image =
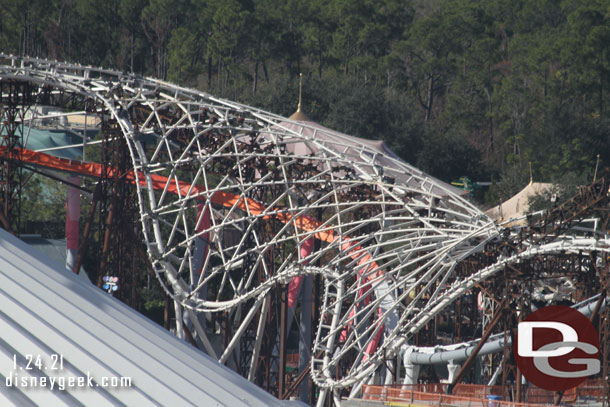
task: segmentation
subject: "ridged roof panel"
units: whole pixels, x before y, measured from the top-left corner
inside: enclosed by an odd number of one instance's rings
[[[97,288],[65,270],[62,265],[54,262],[0,228],[0,376],[0,405],[3,401],[20,406],[151,406],[281,406],[285,404],[174,336],[143,316]],[[100,385],[92,388],[66,387],[65,391],[50,390],[49,383],[54,376],[57,384],[61,377],[87,377],[87,373]],[[12,374],[30,381],[36,375],[38,383],[46,375],[47,388],[7,387],[6,378]],[[131,388],[102,387],[102,376],[109,377],[131,377]],[[42,356],[43,369],[26,369],[27,355]],[[63,355],[64,369],[52,369],[52,355]],[[13,365],[13,358],[17,359],[17,370]]]

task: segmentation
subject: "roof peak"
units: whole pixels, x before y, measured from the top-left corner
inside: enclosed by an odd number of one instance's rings
[[[299,110],[298,110],[290,116],[288,117],[290,120],[299,121],[311,121],[311,120],[306,114]]]

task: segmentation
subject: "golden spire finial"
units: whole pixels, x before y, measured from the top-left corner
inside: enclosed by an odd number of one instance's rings
[[[532,165],[530,160],[529,164],[530,178],[530,184],[534,183],[533,182],[533,178]]]
[[[297,121],[306,122],[310,121],[310,120],[307,116],[307,115],[302,112],[302,89],[303,77],[302,73],[300,73],[299,86],[299,93],[298,106],[296,112],[292,114],[289,118],[289,119]]]
[[[297,112],[301,112],[302,98],[302,89],[303,75],[304,74],[300,73],[299,86],[299,96],[298,103]]]

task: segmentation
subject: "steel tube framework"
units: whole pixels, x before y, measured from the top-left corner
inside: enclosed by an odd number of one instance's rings
[[[267,316],[271,309],[280,310],[274,290],[303,275],[322,276],[322,296],[316,335],[312,344],[311,377],[322,393],[340,397],[340,390],[368,380],[388,359],[396,361],[418,332],[462,296],[508,269],[542,256],[584,252],[609,253],[610,243],[606,235],[569,235],[569,224],[590,212],[601,202],[608,202],[608,181],[602,177],[569,206],[533,220],[525,238],[502,228],[448,186],[395,157],[354,138],[312,124],[294,122],[271,113],[150,78],[103,69],[36,59],[0,55],[0,83],[28,84],[30,103],[53,103],[58,97],[72,97],[71,109],[94,113],[113,131],[105,135],[109,139],[121,138],[122,152],[128,155],[129,167],[109,166],[110,162],[89,163],[56,159],[42,152],[0,149],[4,163],[17,151],[26,163],[95,178],[104,176],[129,184],[136,195],[141,237],[145,244],[150,263],[163,288],[193,323],[208,352],[220,356],[219,362],[229,364],[246,335],[252,335],[252,357],[242,374],[255,381],[263,354],[263,335],[274,339],[285,322]],[[194,313],[199,312],[225,318],[226,347],[213,351],[214,326],[202,326]],[[447,355],[423,356],[412,352],[410,361],[424,364]],[[205,258],[195,258],[197,238],[206,240]],[[309,239],[316,239],[316,249],[303,256],[299,249]],[[464,267],[464,260],[476,258],[475,267]],[[265,332],[275,320],[275,333]],[[83,144],[98,145],[84,138]],[[184,330],[182,318],[176,323]]]

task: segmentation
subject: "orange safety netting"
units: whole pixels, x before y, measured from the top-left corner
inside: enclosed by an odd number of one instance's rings
[[[507,401],[514,392],[511,388],[504,386],[490,386],[471,384],[460,384],[456,385],[451,395],[446,394],[448,385],[441,383],[430,383],[426,384],[404,385],[399,384],[382,386],[374,385],[363,385],[363,399],[388,402],[398,404],[407,402],[411,405],[433,405],[484,407],[508,407],[529,406],[543,404],[550,404],[554,402],[555,393],[531,386],[527,390],[525,396],[527,403],[520,403]],[[562,399],[562,403],[572,403],[578,399],[584,399],[596,401],[601,401],[603,394],[603,384],[600,378],[586,381],[577,387],[565,391]],[[486,396],[500,396],[505,400],[490,400]]]

